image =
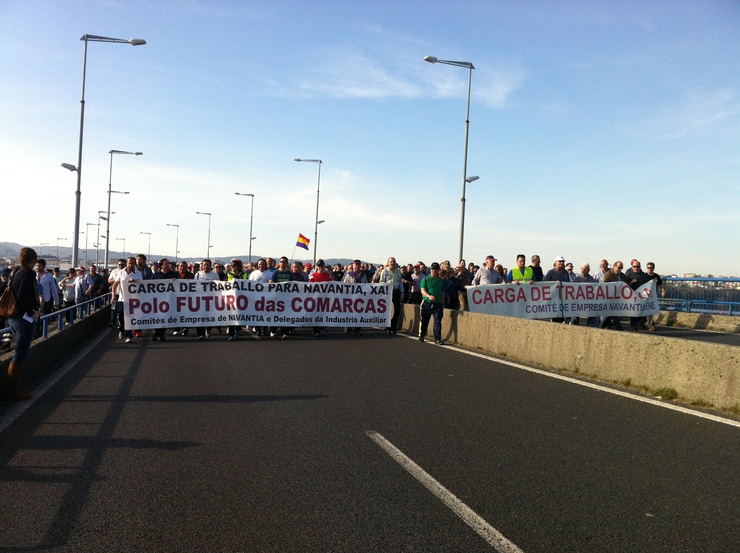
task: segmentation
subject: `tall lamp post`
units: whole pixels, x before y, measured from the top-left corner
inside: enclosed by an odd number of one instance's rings
[[[86,233],[85,250],[85,263],[87,267],[87,265],[89,260],[88,257],[88,252],[89,232],[89,227],[92,226],[96,226],[96,224],[94,223],[86,223],[86,228],[85,235]],[[96,260],[96,265],[97,263],[97,258]],[[95,245],[94,243],[93,246]]]
[[[124,238],[117,238],[115,239],[123,242],[123,256],[121,257],[125,258],[127,257],[126,254],[126,250],[125,245],[126,239]]]
[[[317,250],[317,239],[319,219],[319,210],[320,188],[320,180],[322,160],[318,159],[308,159],[294,158],[294,161],[301,162],[318,163],[317,197],[316,206],[315,225],[314,242],[313,265],[314,267],[316,262],[317,256],[316,254]]]
[[[112,191],[112,172],[113,156],[114,154],[133,155],[137,156],[142,155],[142,152],[134,152],[115,150],[109,150],[110,158],[109,180],[108,197],[108,203],[106,231],[106,244],[104,264],[105,262],[105,268],[108,268],[109,254],[109,245],[111,205],[111,197],[112,193],[128,194],[129,192]]]
[[[59,241],[62,240],[67,240],[67,238],[57,238],[56,241],[57,241],[56,248],[56,252],[57,264],[58,262],[61,266],[59,255]]]
[[[248,193],[242,193],[236,192],[234,195],[251,197],[250,222],[250,228],[249,233],[250,237],[249,242],[249,262],[253,261],[252,260],[252,242],[254,238],[252,234],[253,230],[253,216],[254,198],[254,194]]]
[[[179,224],[166,224],[166,226],[175,227],[176,227],[176,246],[175,251],[176,255],[175,264],[177,265],[178,260],[179,248]]]
[[[97,234],[96,257],[96,265],[99,265],[100,257],[101,238],[100,227],[100,220],[106,220],[106,217],[104,215],[107,211],[98,211],[97,230]]]
[[[143,232],[143,231],[139,233],[142,234],[148,235],[148,242],[147,259],[151,258],[150,257],[151,236],[151,232]],[[150,260],[149,260],[150,262],[152,261]]]
[[[86,69],[87,53],[88,42],[101,42],[130,44],[134,46],[142,45],[146,44],[146,40],[133,38],[129,40],[113,38],[101,36],[84,34],[80,40],[85,42],[83,61],[82,88],[80,119],[80,126],[78,148],[78,159],[76,168],[77,174],[76,202],[75,217],[74,242],[72,260],[73,266],[77,266],[78,262],[79,246],[79,235],[81,200],[81,183],[84,121]]]
[[[469,181],[467,179],[467,165],[468,147],[469,125],[470,101],[471,95],[472,73],[474,66],[471,62],[457,61],[441,60],[433,56],[426,56],[423,60],[433,64],[438,63],[466,68],[469,70],[466,119],[465,124],[465,137],[462,192],[461,203],[461,222],[459,252],[459,260],[464,259],[463,251],[464,237],[465,203],[465,193],[466,185]]]
[[[210,247],[211,249],[210,240],[211,222],[211,218],[212,214],[207,212],[196,212],[196,214],[207,215],[208,217],[208,237],[207,254],[206,259],[210,259]]]

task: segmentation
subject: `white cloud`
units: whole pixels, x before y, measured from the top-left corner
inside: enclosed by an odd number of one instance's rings
[[[723,124],[735,121],[732,125],[735,133],[737,129],[737,120],[740,110],[734,91],[723,89],[711,91],[689,91],[682,100],[673,105],[663,107],[655,117],[650,118],[645,122],[644,131],[650,135],[666,140],[677,139],[705,135]]]

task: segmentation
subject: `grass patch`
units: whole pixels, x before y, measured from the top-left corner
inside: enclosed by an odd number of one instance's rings
[[[662,388],[655,390],[654,395],[666,401],[672,401],[678,398],[678,393],[675,389],[671,388]]]
[[[704,400],[695,400],[689,403],[693,406],[705,408],[712,408],[715,406],[712,403]]]

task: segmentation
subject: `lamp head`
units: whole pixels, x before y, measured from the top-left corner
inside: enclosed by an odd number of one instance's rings
[[[438,60],[439,59],[433,56],[425,56],[424,59],[424,61],[426,61],[430,63],[437,63]]]
[[[134,46],[143,45],[147,44],[146,43],[146,40],[142,39],[133,38],[128,41]]]
[[[481,177],[477,176],[471,176],[469,177],[465,178],[466,182],[470,183],[474,181],[479,179]]]
[[[68,163],[61,163],[61,167],[73,172],[78,170],[77,169],[76,166]]]

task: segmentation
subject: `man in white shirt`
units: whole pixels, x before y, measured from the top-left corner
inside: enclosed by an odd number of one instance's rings
[[[133,336],[133,331],[125,329],[124,308],[123,304],[126,299],[126,284],[131,281],[144,280],[141,274],[136,268],[136,258],[130,256],[126,261],[126,267],[118,272],[115,281],[113,282],[111,304],[115,302],[120,332],[119,333],[119,338],[125,338],[125,343],[131,343]]]
[[[472,283],[475,286],[493,284],[500,284],[503,282],[499,273],[495,270],[494,265],[496,260],[494,256],[490,255],[486,257],[484,266],[479,269],[476,273]]]
[[[46,260],[39,258],[36,263],[36,267],[39,297],[43,314],[46,315],[52,313],[55,306],[59,309],[60,303],[57,284],[53,274],[46,271]]]
[[[403,278],[394,257],[389,257],[386,266],[379,275],[379,283],[392,284],[392,299],[393,313],[390,326],[387,330],[389,334],[396,334],[397,330],[397,324],[400,313],[400,305],[403,300]]]
[[[124,270],[126,266],[126,259],[119,259],[117,263],[117,268],[111,269],[108,279],[109,286],[111,287],[111,315],[109,327],[118,329],[119,327],[118,323],[119,317],[117,310],[117,303],[115,294],[112,293],[112,287],[119,275],[120,271]]]
[[[212,263],[210,259],[204,259],[200,265],[200,269],[194,276],[194,280],[220,280],[219,274],[212,270]],[[202,327],[197,327],[196,332],[199,340],[203,340],[205,338],[210,336],[210,328]]]

